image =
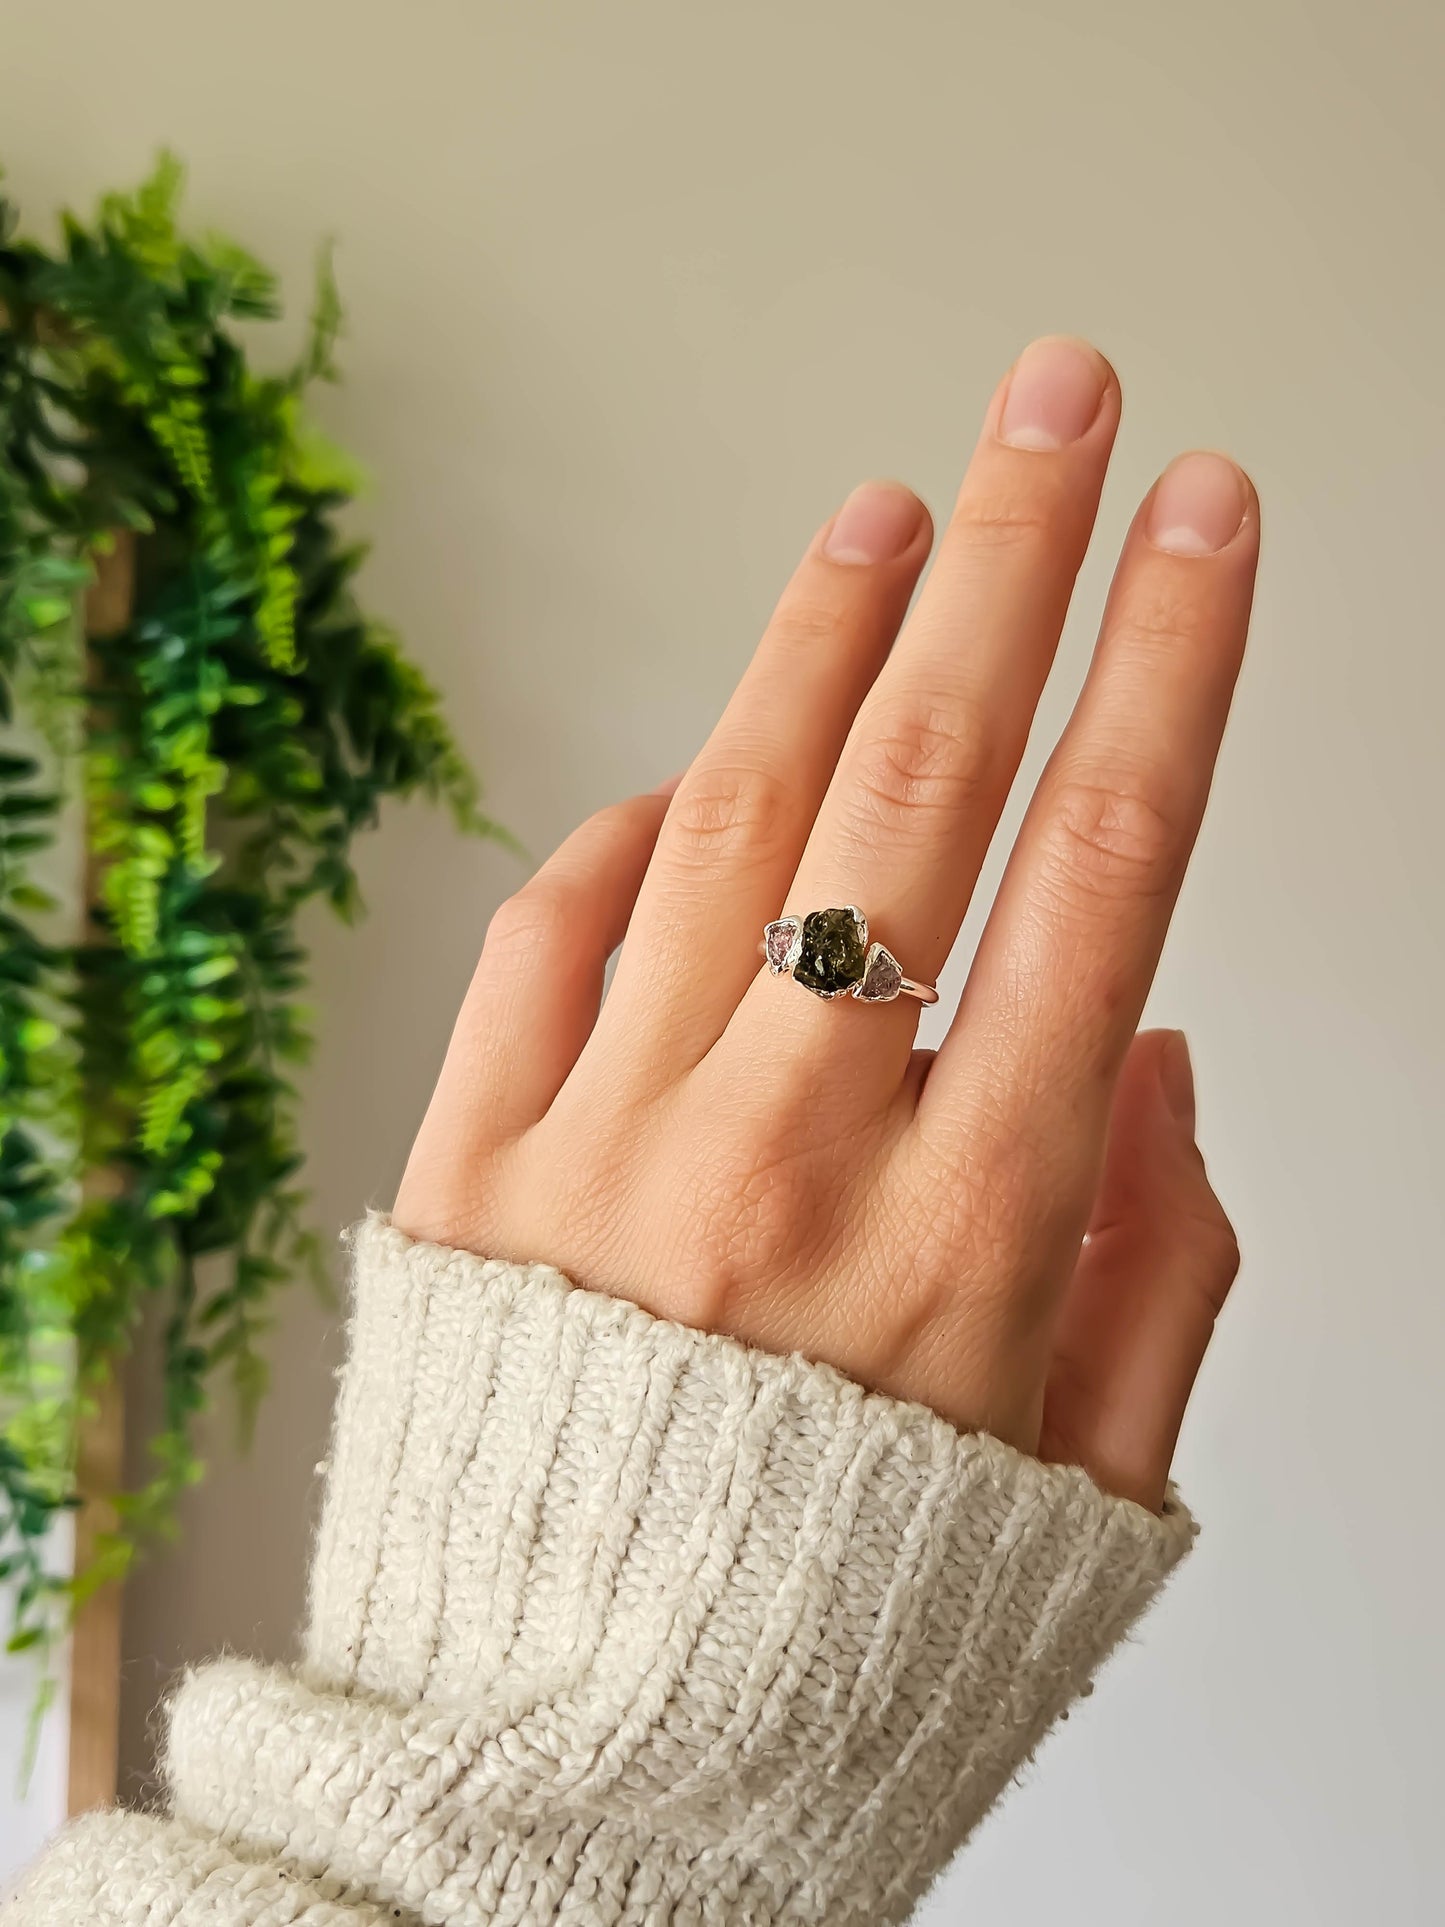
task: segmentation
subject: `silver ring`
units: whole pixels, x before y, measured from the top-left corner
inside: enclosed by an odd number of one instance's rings
[[[759,948],[773,975],[789,975],[814,994],[828,1000],[846,994],[868,1002],[888,1002],[903,994],[929,1005],[939,1001],[936,987],[907,978],[897,960],[881,942],[869,943],[867,919],[855,905],[781,918],[767,925]]]

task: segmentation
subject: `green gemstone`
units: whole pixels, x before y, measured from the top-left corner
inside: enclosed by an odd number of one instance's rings
[[[850,908],[833,908],[808,914],[802,925],[801,951],[792,973],[795,981],[818,994],[831,997],[846,991],[864,976],[866,957],[866,929]]]

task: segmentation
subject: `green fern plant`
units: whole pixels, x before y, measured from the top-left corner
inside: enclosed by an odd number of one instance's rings
[[[15,1604],[10,1648],[48,1645],[91,1589],[123,1572],[199,1471],[192,1431],[217,1372],[229,1373],[249,1414],[267,1382],[262,1342],[274,1293],[322,1267],[306,1214],[293,1077],[311,1042],[298,911],[319,896],[347,919],[360,907],[350,851],[385,797],[422,794],[447,807],[464,831],[495,833],[429,684],[354,597],[362,550],[343,541],[337,519],[355,484],[352,469],[307,427],[302,398],[311,381],[333,379],[341,308],[323,257],[310,333],[298,364],[279,374],[258,373],[233,326],[278,315],[272,274],[231,242],[188,238],[178,223],[182,170],[168,155],[136,193],[106,196],[90,224],[66,216],[57,247],[17,240],[12,209],[0,198],[0,1063],[0,1571]],[[150,1295],[164,1299],[165,1414],[145,1486],[118,1498],[120,1521],[85,1572],[59,1576],[44,1555],[55,1514],[73,1502],[78,1433]],[[60,940],[60,905],[41,885],[70,798],[82,812],[93,903],[82,942]],[[133,544],[135,584],[130,615],[119,632],[85,638],[80,610],[97,565],[117,541]]]

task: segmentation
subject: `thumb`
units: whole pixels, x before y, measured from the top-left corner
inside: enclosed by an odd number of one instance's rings
[[[1128,1051],[1115,1093],[1104,1170],[1086,1238],[1060,1310],[1044,1409],[1043,1456],[1084,1465],[1105,1489],[1157,1510],[1162,1503],[1179,1428],[1217,1316],[1239,1267],[1238,1250],[1232,1227],[1209,1183],[1195,1140],[1196,1109],[1192,1066],[1186,1041],[1179,1031],[1140,1032]]]

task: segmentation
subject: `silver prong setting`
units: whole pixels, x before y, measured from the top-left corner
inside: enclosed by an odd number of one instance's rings
[[[791,916],[779,919],[767,925],[764,934],[764,952],[770,972],[775,976],[788,973],[796,962],[801,949],[802,935],[802,918]]]
[[[937,987],[907,977],[891,951],[880,942],[869,943],[868,921],[857,905],[846,905],[777,919],[767,925],[758,948],[773,976],[788,975],[811,994],[829,1002],[845,995],[864,1002],[889,1002],[905,995],[927,1005],[938,1003]]]
[[[852,988],[851,994],[862,1001],[873,1002],[892,1001],[899,996],[904,980],[904,974],[897,960],[883,943],[874,942],[869,948],[863,976]]]

